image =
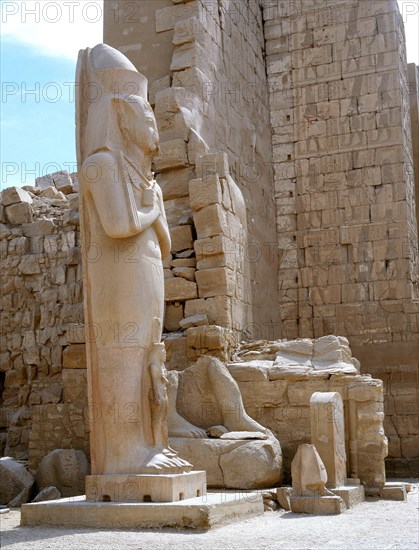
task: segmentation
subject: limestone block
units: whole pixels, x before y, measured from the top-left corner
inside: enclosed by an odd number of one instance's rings
[[[285,510],[289,510],[291,509],[290,504],[290,497],[292,492],[292,488],[290,487],[280,487],[276,489],[276,494],[278,503],[281,508]]]
[[[197,286],[195,282],[187,281],[186,279],[179,277],[173,277],[175,278],[165,280],[165,302],[181,301],[193,299],[198,297]]]
[[[290,505],[292,513],[302,513],[318,515],[334,515],[342,513],[346,510],[345,504],[342,498],[338,496],[324,496],[320,497],[314,496],[297,496],[291,495],[290,500]]]
[[[66,196],[60,191],[54,187],[50,186],[45,188],[41,191],[40,196],[43,197],[51,199],[62,200],[66,200]]]
[[[53,177],[52,179],[52,174],[48,174],[43,176],[36,178],[35,183],[36,188],[40,189],[44,189],[48,187],[54,186]]]
[[[164,340],[166,351],[166,368],[169,370],[175,370],[182,371],[190,366],[191,362],[187,357],[187,338],[181,333],[173,333],[168,335]]]
[[[233,347],[234,343],[234,339],[231,333],[225,328],[213,325],[204,325],[206,326],[192,327],[186,330],[187,340],[187,354],[190,359],[197,358],[206,353],[210,352],[218,357],[222,359],[227,359],[229,355],[229,349]]]
[[[237,362],[227,365],[229,371],[237,382],[250,382],[261,381],[263,382],[268,380],[269,369],[273,366],[273,362],[268,360],[252,360],[254,361],[242,362]]]
[[[213,174],[199,179],[194,179],[189,181],[189,191],[190,201],[192,209],[197,211],[207,206],[215,204],[221,204],[222,198],[222,192],[219,178],[217,174]]]
[[[33,202],[31,195],[27,191],[20,187],[9,187],[11,188],[4,189],[2,193],[2,203],[4,207],[6,207],[13,204],[24,203],[31,205]]]
[[[158,175],[158,182],[162,190],[164,199],[166,201],[188,196],[188,180],[193,177],[193,172],[191,168],[180,168],[172,170],[168,170]]]
[[[223,234],[227,228],[227,222],[226,213],[220,204],[214,204],[203,208],[197,212],[194,213],[194,221],[197,233],[198,239],[202,239],[208,237]]]
[[[169,111],[164,112],[157,117],[159,128],[159,133],[161,141],[162,142],[172,141],[176,139],[180,139],[187,142],[189,139],[192,123],[193,125],[192,113],[188,109],[182,108],[180,112],[173,113]],[[189,155],[188,160],[189,162]]]
[[[208,154],[202,157],[197,161],[196,168],[196,173],[198,178],[202,178],[208,175],[214,174],[218,174],[220,178],[229,176],[229,168],[228,155],[225,153],[211,153],[213,154]]]
[[[61,494],[57,488],[52,486],[50,486],[42,489],[36,496],[32,501],[33,502],[40,502],[60,499],[62,495]]]
[[[217,266],[218,267],[227,266],[232,268],[241,261],[243,250],[243,246],[224,235],[219,235],[195,240],[194,245],[197,261],[202,266],[198,269],[206,269]],[[216,265],[210,265],[216,263]]]
[[[184,70],[196,66],[206,68],[208,63],[208,57],[203,47],[197,42],[191,42],[176,46],[173,55],[170,70],[174,72]]]
[[[314,392],[310,399],[311,435],[311,442],[315,447],[321,458],[325,466],[327,473],[327,485],[334,488],[345,485],[347,476],[346,465],[345,432],[343,402],[339,393],[335,392]]]
[[[154,106],[156,101],[156,97],[157,93],[168,88],[170,88],[171,84],[170,80],[170,76],[166,76],[161,78],[154,81],[151,85],[149,89],[149,101],[150,105]]]
[[[186,196],[185,198],[181,198],[170,200],[165,201],[164,205],[165,207],[166,215],[169,227],[175,227],[179,224],[179,220],[184,217],[190,215],[191,210],[190,209],[189,200]]]
[[[174,29],[177,21],[186,19],[194,16],[198,16],[198,8],[194,2],[188,2],[177,5],[171,6],[156,10],[156,31],[157,33],[169,30]]]
[[[191,226],[187,225],[184,225],[173,228],[170,230],[171,242],[171,249],[172,253],[179,252],[193,247],[193,242]]]
[[[212,269],[198,270],[195,275],[198,286],[199,298],[206,298],[223,295],[228,296],[233,296],[236,283],[236,274],[230,269],[221,267]]]
[[[203,313],[197,313],[197,314],[187,317],[179,321],[179,324],[182,329],[185,330],[194,326],[197,326],[208,325],[209,323],[207,315]]]
[[[67,403],[79,403],[83,404],[87,403],[87,375],[85,369],[64,369],[62,370],[63,392],[63,400]]]
[[[155,167],[157,172],[175,168],[184,167],[188,165],[188,159],[186,142],[182,139],[172,139],[172,140],[160,143],[160,155],[155,160]]]
[[[67,171],[63,170],[64,171],[59,171],[51,174],[54,184],[58,191],[60,191],[66,195],[73,193],[73,186],[71,177]]]
[[[28,223],[32,221],[33,211],[30,203],[25,201],[16,203],[10,205],[5,208],[7,218],[10,224],[15,225],[20,225]]]
[[[183,87],[171,86],[173,87],[168,86],[167,88],[158,92],[156,98],[156,106],[155,113],[158,120],[159,120],[163,117],[166,119],[168,118],[163,116],[171,113],[174,114],[184,110],[192,111],[200,105],[199,99],[189,90]],[[191,127],[191,124],[186,124],[190,127]]]
[[[286,396],[287,386],[287,382],[284,380],[269,381],[257,380],[258,381],[246,382],[239,381],[244,403],[249,406],[275,408],[283,406]]]
[[[174,268],[181,267],[196,267],[196,258],[190,257],[188,258],[176,258],[170,261],[170,267]]]
[[[28,501],[30,491],[34,482],[33,476],[28,472],[24,466],[11,457],[2,457],[0,460],[0,472],[1,476],[0,491],[0,504],[7,505],[10,507],[17,507]]]
[[[8,226],[7,225],[2,223],[1,225],[0,223],[0,240],[6,239],[8,237],[12,234]]]
[[[41,273],[39,261],[39,255],[32,254],[23,256],[20,262],[19,261],[18,269],[22,274],[29,275],[37,274]]]
[[[45,219],[34,221],[29,224],[24,224],[22,228],[23,230],[23,234],[27,237],[35,237],[49,235],[53,233],[56,226],[52,220],[43,218]]]
[[[205,141],[195,130],[191,129],[189,136],[188,145],[187,150],[188,148],[188,156],[189,164],[194,165],[196,164],[196,160],[204,155],[208,152],[209,148]]]
[[[171,332],[179,330],[180,326],[180,322],[183,318],[183,305],[178,302],[173,303],[168,303],[165,308],[164,327],[167,331]]]
[[[63,369],[86,369],[86,349],[84,344],[73,344],[66,347],[63,351],[63,356],[62,354],[63,362]],[[82,327],[84,333],[84,327]]]
[[[216,296],[216,297],[204,299],[188,300],[185,305],[185,317],[187,317],[200,313],[206,314],[208,318],[209,323],[230,328],[232,323],[231,306],[232,301],[230,297],[220,296]]]
[[[85,477],[89,472],[89,465],[86,457],[83,451],[72,449],[56,449],[43,457],[36,475],[36,485],[40,489],[51,486],[56,487],[65,498],[85,493]]]
[[[205,32],[202,25],[197,17],[192,17],[185,19],[177,21],[174,29],[173,40],[172,42],[177,46],[183,44],[196,41],[203,44],[205,36]]]
[[[251,440],[207,439],[185,438],[170,438],[170,446],[189,461],[193,461],[196,468],[205,469],[207,476],[207,486],[216,488],[237,489],[260,489],[274,486],[280,483],[282,479],[282,457],[279,443],[274,437],[266,440]]]

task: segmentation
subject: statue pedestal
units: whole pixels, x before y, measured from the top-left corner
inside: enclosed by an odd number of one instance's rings
[[[86,476],[86,501],[95,502],[108,502],[141,503],[145,502],[162,503],[181,501],[206,495],[206,471],[192,471],[187,473],[154,475],[146,474],[112,474],[92,475]]]
[[[173,528],[206,529],[219,525],[241,520],[250,516],[262,515],[264,511],[262,493],[247,493],[238,492],[210,494],[182,501],[165,503],[149,503],[89,502],[83,496],[44,502],[23,504],[21,510],[21,526],[49,526],[83,528],[116,529],[140,529],[169,527]]]

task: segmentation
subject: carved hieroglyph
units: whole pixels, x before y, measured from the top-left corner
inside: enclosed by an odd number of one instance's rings
[[[147,100],[147,81],[121,53],[105,44],[80,52],[77,70],[77,143],[81,198],[81,223],[83,239],[83,258],[91,443],[92,474],[172,474],[190,471],[191,465],[177,457],[175,452],[168,448],[166,383],[163,348],[160,342],[164,304],[164,285],[162,260],[170,251],[170,240],[161,191],[151,173],[151,161],[158,148],[158,135],[154,114]]]

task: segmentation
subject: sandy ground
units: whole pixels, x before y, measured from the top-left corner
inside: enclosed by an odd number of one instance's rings
[[[262,516],[249,519],[205,532],[178,530],[134,531],[130,530],[124,531],[30,527],[19,527],[20,511],[16,510],[0,515],[1,529],[1,548],[12,548],[17,550],[44,549],[98,550],[103,548],[120,549],[151,550],[205,549],[218,550],[243,549],[295,549],[302,550],[331,549],[378,550],[393,549],[408,550],[419,549],[419,503],[418,494],[419,484],[416,482],[406,502],[389,501],[374,499],[370,499],[345,513],[338,516],[314,516],[296,515],[286,511],[267,512]]]

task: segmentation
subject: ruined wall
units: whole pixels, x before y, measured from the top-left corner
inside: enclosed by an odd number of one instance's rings
[[[413,162],[416,193],[416,214],[418,226],[418,234],[419,232],[419,68],[413,62],[408,65],[408,80],[410,104],[410,113],[412,133],[412,142]]]
[[[1,234],[0,239],[2,267],[1,362],[2,387],[0,407],[2,438],[2,454],[27,461],[31,447],[39,459],[47,452],[61,446],[75,446],[88,452],[83,413],[85,398],[83,391],[82,369],[73,371],[75,365],[69,365],[65,358],[83,323],[82,288],[78,209],[77,182],[64,173],[58,173],[39,180],[40,187],[10,188],[1,193]],[[41,421],[39,431],[31,431],[32,421],[37,418]],[[69,395],[69,379],[77,394],[78,400]],[[62,413],[62,401],[66,401],[67,422]]]
[[[317,337],[327,334],[340,334],[348,337],[354,354],[361,362],[364,371],[384,380],[389,399],[386,403],[386,429],[389,436],[390,455],[399,473],[415,457],[418,468],[419,430],[417,405],[419,352],[418,249],[411,135],[419,130],[411,127],[403,24],[395,0],[359,1],[355,0],[272,2],[267,0],[264,5],[267,64],[270,93],[277,226],[281,258],[279,268],[280,308],[284,338]]]
[[[155,168],[164,193],[166,210],[173,230],[178,225],[180,217],[190,215],[188,180],[218,172],[210,156],[200,166],[200,174],[196,171],[195,156],[209,153],[227,153],[231,176],[244,195],[247,211],[248,244],[246,249],[238,251],[233,242],[220,242],[218,256],[243,254],[247,264],[242,296],[231,305],[233,329],[249,337],[274,337],[279,335],[278,311],[271,307],[272,300],[276,301],[277,286],[276,233],[274,225],[270,221],[274,215],[271,169],[271,140],[267,129],[269,122],[269,101],[266,84],[262,14],[259,1],[243,2],[238,0],[172,1],[147,2],[136,21],[124,21],[125,2],[115,2],[119,7],[119,18],[115,23],[115,7],[108,5],[105,14],[104,41],[126,53],[150,82],[150,101],[154,107],[161,138],[161,158],[156,160]],[[189,296],[180,296],[176,311],[172,306],[173,318],[185,318]],[[150,58],[155,58],[159,74],[151,67]],[[205,291],[201,293],[198,279],[197,298],[205,298]],[[164,55],[159,58],[164,43]],[[171,35],[172,45],[167,44]]]

